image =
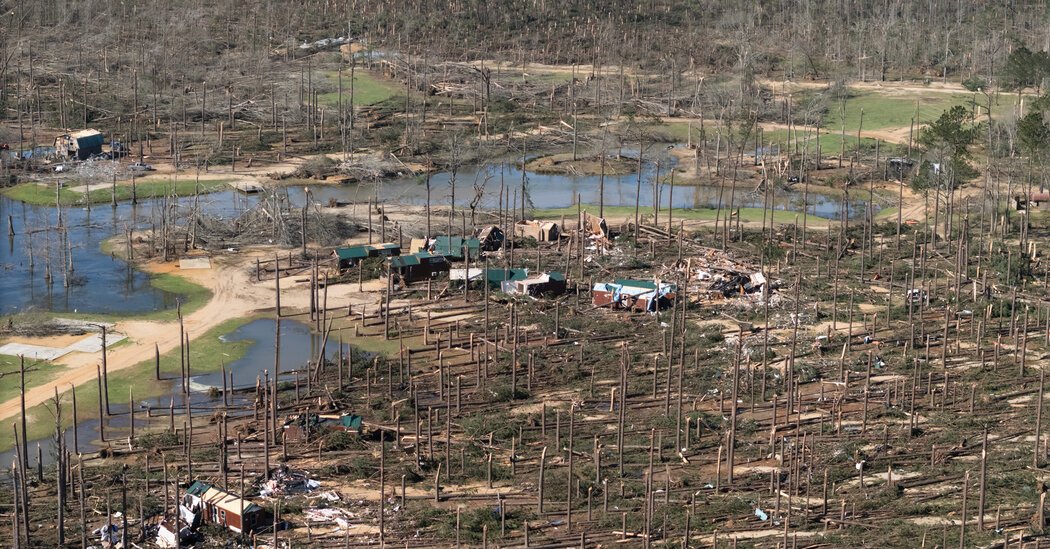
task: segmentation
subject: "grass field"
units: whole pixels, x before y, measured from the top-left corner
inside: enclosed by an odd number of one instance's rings
[[[35,205],[56,206],[56,195],[54,186],[34,183],[24,183],[4,190],[3,194],[12,199]],[[75,205],[109,203],[113,198],[113,188],[95,189],[86,194],[74,186],[62,188],[58,194],[63,206]],[[181,180],[174,184],[174,193],[179,196],[191,196],[198,192],[203,193],[211,193],[229,189],[226,180],[210,180],[198,182],[191,180]],[[136,199],[142,200],[172,194],[173,184],[169,181],[138,181],[135,186]],[[132,188],[130,184],[119,184],[116,188],[116,201],[130,200],[132,196]]]
[[[852,97],[846,100],[845,123],[846,131],[855,133],[861,122],[861,110],[863,109],[863,130],[896,129],[907,129],[914,117],[916,121],[916,127],[934,121],[945,111],[958,104],[973,112],[975,104],[979,107],[987,107],[988,99],[982,94],[961,93],[893,94],[855,91]],[[841,103],[829,101],[827,114],[824,120],[824,128],[834,131],[840,130],[842,118]],[[997,105],[993,99],[992,112],[994,118],[1013,110],[1015,96],[1001,95]],[[983,108],[979,120],[984,121],[986,114]]]
[[[20,360],[18,356],[0,355],[0,401],[5,401],[19,396],[20,392]],[[45,361],[39,361],[26,358],[26,387],[33,387],[48,382],[60,373],[65,367]]]
[[[222,342],[219,338],[256,319],[256,317],[230,319],[220,324],[192,342],[190,348],[191,371],[195,374],[218,370],[221,366],[220,359],[227,364],[242,357],[253,342],[247,341]],[[154,362],[150,360],[113,373],[108,377],[108,392],[111,404],[128,403],[129,395],[133,393],[135,400],[163,395],[168,391],[169,384],[154,380]],[[28,440],[34,440],[54,433],[54,416],[48,405],[39,405],[28,410]],[[79,419],[83,420],[97,417],[99,393],[96,383],[89,383],[76,388]],[[180,350],[176,348],[160,356],[162,377],[170,378],[180,370]],[[70,391],[64,391],[60,393],[63,408],[63,425],[68,426],[73,423]],[[0,395],[7,394],[9,384],[13,383],[14,397],[18,394],[18,376],[2,376],[0,380]],[[0,443],[0,451],[9,449],[13,445],[10,438],[6,437]],[[3,371],[10,371],[5,366]]]
[[[822,130],[819,140],[820,151],[823,158],[839,155],[843,141],[841,133]],[[808,143],[808,158],[814,158],[817,150],[817,138],[811,130],[807,137],[804,132],[792,132],[791,141],[792,152],[794,151],[797,134],[799,155],[801,154]],[[763,140],[767,143],[776,143],[785,153],[788,145],[788,130],[778,130],[763,131]],[[880,157],[895,156],[907,147],[882,141],[879,145]],[[862,151],[873,153],[876,147],[876,139],[861,137],[860,144]],[[845,139],[845,149],[847,154],[857,149],[857,141],[855,133],[851,135],[847,132]],[[745,154],[754,150],[753,143],[745,150]]]
[[[822,128],[821,147],[823,151],[838,151],[843,119],[847,136],[847,149],[855,145],[857,131],[861,124],[861,113],[863,109],[863,131],[890,130],[901,130],[906,132],[915,117],[915,129],[934,120],[951,107],[958,105],[973,109],[975,100],[977,106],[987,106],[988,99],[983,94],[931,92],[927,94],[915,93],[888,93],[853,90],[853,95],[846,100],[844,119],[841,102],[828,100]],[[699,127],[697,122],[675,121],[671,123],[648,125],[649,130],[662,134],[685,143],[690,126],[695,140]],[[1015,97],[1003,94],[992,106],[993,117],[998,117],[1013,110]],[[794,103],[801,104],[824,91],[804,91],[793,94]],[[767,137],[779,141],[786,141],[786,131],[767,132]],[[864,139],[862,146],[874,146],[874,140]],[[709,121],[706,129],[711,136],[715,126]],[[985,120],[983,110],[979,120]]]
[[[384,102],[400,93],[401,88],[394,83],[386,80],[364,69],[356,69],[353,80],[354,88],[353,102],[355,106],[372,105]],[[334,71],[324,72],[325,79],[324,88],[335,90],[319,95],[319,101],[327,105],[334,106],[339,104],[338,81],[338,73]],[[349,71],[343,71],[343,102],[345,106],[350,99],[350,78]]]
[[[698,138],[698,125],[676,122],[648,126],[649,130],[657,134],[681,143],[687,142],[688,132],[692,132],[694,143]],[[841,131],[839,127],[826,126],[821,130],[820,141],[821,154],[825,157],[838,155],[842,141]],[[815,155],[817,149],[816,138],[812,129],[807,133],[800,127],[792,136],[792,150],[797,136],[800,155],[807,141],[809,144],[809,155]],[[763,133],[763,143],[775,143],[784,148],[787,144],[789,132],[785,129],[766,129]],[[880,145],[880,156],[896,155],[904,146],[883,141]],[[850,133],[848,126],[845,138],[847,153],[857,147],[856,128]],[[877,140],[867,137],[861,137],[861,148],[866,151],[874,151]],[[745,147],[745,154],[753,154],[755,135],[752,131],[748,138],[748,143]],[[706,129],[709,141],[715,138],[714,129],[710,124]],[[865,122],[865,128],[873,130]]]

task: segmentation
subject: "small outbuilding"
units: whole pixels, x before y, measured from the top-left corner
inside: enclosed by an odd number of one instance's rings
[[[448,260],[442,255],[425,252],[389,258],[389,263],[391,274],[395,274],[405,283],[410,283],[430,279],[443,272],[447,272],[451,269]]]
[[[55,151],[58,157],[66,159],[73,158],[80,160],[85,160],[93,156],[102,154],[103,150],[104,138],[100,131],[92,129],[86,129],[73,133],[61,135],[55,138]]]
[[[552,222],[532,220],[522,220],[515,223],[514,228],[516,236],[523,238],[532,238],[539,242],[548,242],[557,241],[560,235],[560,228],[558,224]]]
[[[358,246],[337,248],[333,250],[332,256],[338,259],[338,268],[343,271],[355,265],[361,260],[371,257],[384,257],[399,256],[401,253],[401,246],[395,243],[382,243],[384,244],[364,245]]]
[[[523,268],[506,269],[500,268],[491,268],[487,269],[479,268],[458,268],[450,270],[450,280],[476,282],[484,280],[488,283],[490,287],[499,289],[505,281],[524,280],[528,275],[528,270]]]
[[[1030,209],[1039,210],[1047,208],[1050,204],[1050,193],[1033,193],[1030,195],[1018,194],[1013,199],[1014,209],[1018,211],[1027,211]]]
[[[892,157],[887,159],[885,166],[886,171],[885,175],[886,179],[905,180],[912,171],[915,163],[912,159],[903,157]]]
[[[546,294],[561,294],[565,292],[567,287],[566,278],[562,272],[551,272],[535,274],[519,280],[507,280],[502,283],[502,289],[505,293],[517,295],[525,295],[534,297]]]
[[[465,238],[458,236],[437,236],[430,243],[428,251],[434,254],[443,256],[451,260],[463,260],[465,257],[473,260],[480,258],[481,242],[476,238]]]

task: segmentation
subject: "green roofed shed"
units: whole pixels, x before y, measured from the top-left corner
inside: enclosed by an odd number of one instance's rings
[[[458,260],[464,258],[464,246],[470,259],[476,259],[480,256],[481,242],[476,238],[465,238],[458,236],[436,236],[431,249],[433,253],[445,256],[449,258]]]

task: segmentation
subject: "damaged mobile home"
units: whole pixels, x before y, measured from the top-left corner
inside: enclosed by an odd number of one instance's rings
[[[669,307],[676,297],[677,287],[673,284],[657,281],[624,279],[620,279],[613,282],[604,282],[595,283],[592,289],[592,304],[596,307],[606,307],[652,312]]]
[[[561,294],[565,292],[567,287],[566,279],[564,273],[551,271],[551,272],[534,274],[523,279],[511,280],[506,280],[502,282],[501,288],[504,293],[515,295],[524,295],[534,297],[540,296],[546,294]]]

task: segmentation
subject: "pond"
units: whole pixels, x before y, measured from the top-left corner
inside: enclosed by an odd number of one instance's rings
[[[578,204],[597,205],[604,195],[604,205],[634,207],[637,201],[640,208],[651,208],[657,200],[662,208],[713,208],[718,206],[721,190],[718,186],[670,185],[666,177],[673,160],[665,151],[659,157],[661,162],[660,183],[655,190],[653,184],[657,174],[656,162],[644,161],[640,181],[638,172],[622,175],[580,175],[524,173],[524,193],[527,207],[541,209],[567,208]],[[519,165],[512,161],[462,168],[456,172],[455,206],[466,209],[476,196],[475,188],[480,188],[483,196],[476,206],[480,209],[497,209],[500,204],[500,188],[504,188],[505,208],[516,202],[520,209],[523,172]],[[426,206],[427,200],[426,176],[414,176],[353,185],[334,186],[316,185],[309,188],[315,202],[326,204],[331,200],[363,203],[375,197],[384,202]],[[444,171],[430,174],[430,201],[432,206],[445,206],[453,201],[452,172]],[[817,193],[811,190],[808,197],[810,215],[839,220],[843,204],[839,198]],[[804,203],[801,184],[790,190],[775,192],[773,207],[778,210],[802,211]],[[733,202],[734,206],[743,208],[762,207],[765,199],[761,192],[737,188]],[[850,217],[862,216],[867,210],[867,201],[851,197],[849,208]],[[302,204],[304,193],[302,185],[288,188],[289,196],[297,203]],[[729,207],[731,191],[727,189],[721,197],[722,207]],[[625,151],[625,155],[637,155],[636,151]]]
[[[0,244],[0,315],[34,309],[72,313],[135,314],[175,308],[181,295],[151,287],[149,275],[136,269],[128,263],[102,251],[102,241],[125,231],[125,226],[135,229],[146,228],[159,210],[160,200],[143,200],[134,206],[129,202],[120,202],[115,208],[108,204],[61,208],[62,225],[67,233],[69,243],[67,248],[59,230],[59,211],[57,207],[29,205],[0,195],[0,214],[6,234],[9,215],[15,233]],[[244,200],[231,191],[201,196],[202,209],[217,211],[238,207]],[[64,283],[64,247],[72,258],[73,270],[68,287]],[[46,265],[51,262],[52,283],[46,280]],[[193,198],[184,198],[183,202],[188,205]]]
[[[256,379],[267,372],[272,376],[275,370],[274,349],[274,338],[276,330],[276,320],[268,318],[254,320],[219,338],[225,342],[252,341],[243,358],[225,364],[227,372],[227,386],[232,375],[234,389],[254,388]],[[315,364],[323,341],[323,335],[312,331],[303,323],[283,319],[280,324],[281,342],[279,360],[281,372],[286,373],[293,370],[304,368],[308,363]],[[190,391],[203,392],[223,388],[222,371],[214,371],[190,377]],[[333,356],[339,348],[338,335],[332,334],[324,348],[326,356]],[[344,344],[342,348],[345,354],[351,346]]]

